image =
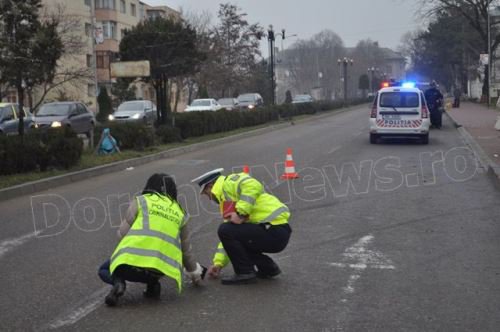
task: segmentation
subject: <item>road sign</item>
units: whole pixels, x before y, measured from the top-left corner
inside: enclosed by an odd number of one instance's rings
[[[126,77],[150,77],[150,65],[149,61],[145,60],[143,61],[135,61],[115,62],[111,63],[111,78]]]

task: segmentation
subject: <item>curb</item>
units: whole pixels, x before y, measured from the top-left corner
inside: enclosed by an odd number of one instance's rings
[[[276,124],[242,133],[221,138],[214,139],[181,147],[171,149],[154,154],[145,156],[116,162],[65,174],[22,184],[2,189],[0,189],[0,202],[22,196],[31,194],[64,185],[76,182],[122,170],[129,167],[135,167],[159,160],[178,156],[183,154],[202,150],[211,146],[215,143],[225,143],[234,141],[263,134],[288,127],[297,123],[304,123],[343,113],[352,110],[354,106],[336,110],[328,111],[323,114],[318,114],[304,119],[288,121],[284,123]]]
[[[464,127],[460,124],[449,114],[446,111],[445,113],[457,129],[460,134],[465,141],[465,142],[471,149],[483,168],[486,169],[488,177],[492,180],[497,189],[500,190],[500,166],[495,163],[486,153],[482,148]]]

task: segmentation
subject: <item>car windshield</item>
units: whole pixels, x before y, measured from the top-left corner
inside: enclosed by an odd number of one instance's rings
[[[0,118],[1,118],[5,115],[7,115],[10,110],[11,113],[10,106],[2,106],[4,107],[0,107]]]
[[[38,116],[64,116],[69,114],[71,104],[46,104],[45,106],[44,104],[36,114]]]
[[[234,102],[232,98],[223,98],[225,99],[220,99],[218,100],[219,104],[224,105],[233,105],[234,103]]]
[[[129,102],[121,104],[118,108],[118,111],[134,111],[143,110],[144,106],[144,103],[142,102]]]
[[[311,98],[310,96],[306,95],[297,95],[296,97],[295,95],[295,100],[310,100]]]
[[[245,94],[247,95],[242,95],[238,97],[238,102],[254,102],[255,100],[255,96],[252,94]]]
[[[419,106],[419,98],[418,93],[414,92],[383,92],[380,97],[380,107],[401,108],[413,108]]]
[[[208,100],[194,100],[191,105],[192,106],[210,106],[210,101]]]

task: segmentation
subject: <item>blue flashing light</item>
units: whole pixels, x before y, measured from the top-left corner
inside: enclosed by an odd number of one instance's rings
[[[405,88],[414,88],[416,87],[416,83],[414,82],[404,82],[403,84],[402,82],[402,87]]]

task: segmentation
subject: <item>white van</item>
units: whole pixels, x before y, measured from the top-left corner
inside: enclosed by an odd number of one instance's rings
[[[379,90],[373,102],[370,119],[370,144],[377,144],[378,138],[383,137],[419,138],[423,144],[428,144],[430,123],[429,113],[423,92],[417,88],[403,85],[383,88]]]

